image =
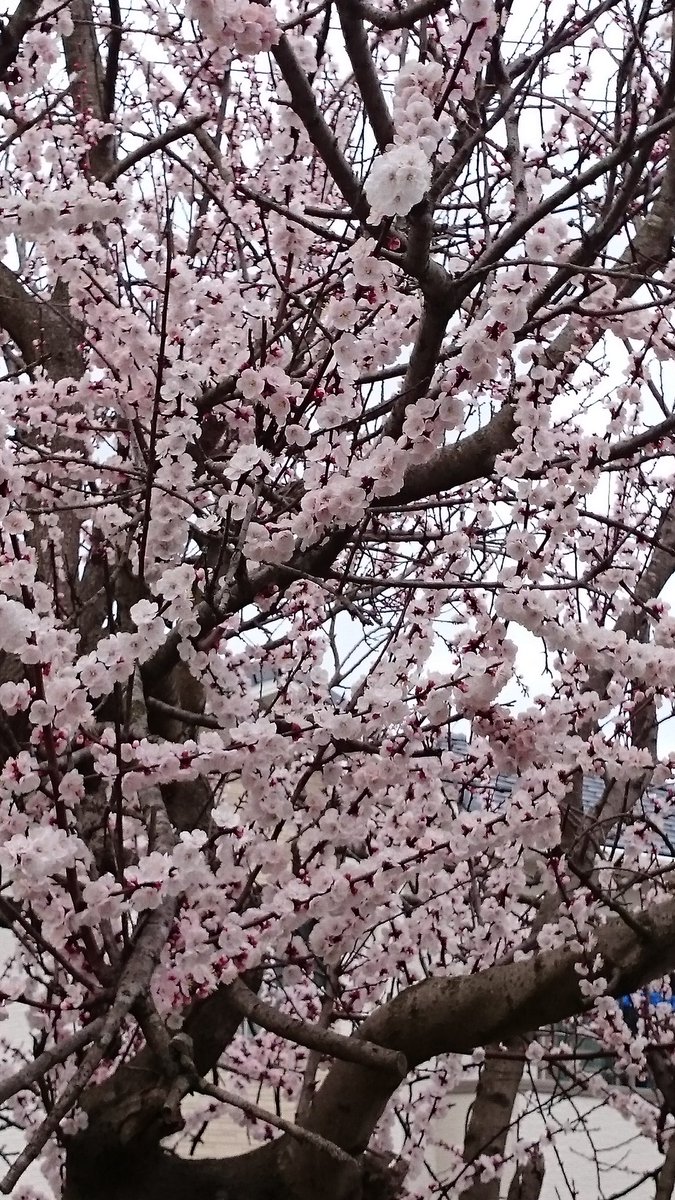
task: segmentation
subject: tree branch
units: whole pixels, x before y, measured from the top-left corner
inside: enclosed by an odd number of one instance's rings
[[[101,1016],[44,1052],[0,1083],[0,1103],[27,1088],[50,1071],[55,1066],[65,1061],[74,1053],[97,1039],[104,1025],[104,1020]]]
[[[539,1200],[545,1173],[545,1163],[543,1153],[537,1148],[532,1152],[530,1157],[524,1165],[518,1167],[513,1177],[509,1188],[507,1200]]]
[[[398,1076],[399,1081],[405,1077],[408,1067],[403,1055],[357,1037],[351,1038],[287,1016],[255,995],[240,979],[230,985],[231,1000],[236,1009],[254,1023],[295,1043],[334,1057]]]
[[[166,147],[179,139],[197,131],[205,122],[209,118],[205,115],[193,118],[145,142],[130,153],[123,159],[113,164],[102,176],[102,182],[111,185],[123,174],[136,164],[158,150]]]
[[[546,953],[536,953],[525,961],[495,966],[472,976],[430,979],[407,989],[363,1022],[361,1037],[403,1053],[412,1067],[442,1053],[466,1054],[475,1048],[527,1034],[531,1030],[570,1018],[588,1005],[580,992],[577,966],[584,963],[584,954],[566,948]],[[619,918],[613,918],[598,930],[592,956],[599,955],[611,995],[621,997],[675,968],[675,899],[670,899],[648,910],[648,933],[640,937]],[[335,1065],[314,1100],[307,1127],[328,1137],[354,1157],[364,1150],[391,1094],[385,1074],[342,1062]],[[310,1181],[327,1168],[314,1153],[294,1147],[289,1151],[288,1176],[299,1200],[312,1200]],[[334,1170],[324,1192],[324,1200],[333,1200],[340,1195],[340,1180]]]
[[[521,1081],[524,1067],[523,1044],[518,1038],[507,1044],[507,1055],[501,1055],[499,1045],[491,1047],[491,1056],[483,1063],[475,1095],[468,1118],[464,1147],[464,1162],[471,1164],[482,1155],[503,1155],[510,1127],[511,1116]],[[461,1193],[461,1200],[498,1200],[501,1179],[497,1176],[487,1181],[476,1179]]]
[[[0,30],[0,80],[5,80],[9,69],[17,59],[24,36],[36,22],[38,13],[41,6],[41,0],[20,0],[13,14]]]
[[[294,113],[301,119],[311,141],[344,198],[355,214],[365,220],[367,213],[367,208],[361,188],[350,166],[339,147],[336,138],[320,112],[310,84],[294,53],[286,36],[282,36],[272,52],[291,94]]]
[[[381,88],[373,57],[362,21],[355,13],[353,5],[346,0],[337,4],[339,18],[347,52],[354,71],[354,76],[380,152],[394,141],[394,129],[392,119]]]

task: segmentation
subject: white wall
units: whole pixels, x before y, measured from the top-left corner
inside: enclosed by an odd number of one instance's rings
[[[572,1100],[553,1098],[540,1091],[539,1100],[546,1109],[547,1118],[568,1129],[558,1135],[554,1144],[542,1144],[547,1168],[540,1200],[604,1200],[634,1185],[663,1161],[654,1141],[641,1135],[635,1124],[589,1097],[577,1097]],[[529,1092],[519,1098],[518,1111],[522,1114],[513,1136],[532,1142],[545,1136],[544,1118],[536,1113],[537,1101]],[[456,1096],[452,1111],[443,1128],[443,1137],[449,1144],[462,1144],[472,1093],[461,1093]],[[630,1191],[630,1200],[654,1200],[654,1182],[651,1178]],[[449,1156],[441,1151],[435,1154],[432,1164],[440,1179],[446,1182],[452,1177],[447,1172]],[[506,1195],[512,1171],[508,1168],[501,1194]]]
[[[0,1056],[0,1074],[4,1076],[13,1073],[17,1068],[17,1063],[6,1054],[5,1046],[30,1049],[31,1043],[27,1021],[22,1007],[15,1004],[6,1006],[0,1014],[5,1019],[0,1019],[0,1044],[3,1050]],[[24,1138],[19,1130],[1,1128],[0,1133],[0,1147],[3,1153],[15,1155],[24,1147]],[[12,1200],[21,1200],[24,1187],[29,1188],[34,1186],[39,1189],[45,1189],[44,1179],[37,1164],[33,1164],[26,1173],[18,1187],[12,1193]],[[5,929],[0,929],[0,979],[2,965],[8,961],[11,952],[12,934]],[[3,1177],[7,1169],[6,1160],[0,1159],[0,1173]],[[44,1195],[51,1194],[45,1190]]]

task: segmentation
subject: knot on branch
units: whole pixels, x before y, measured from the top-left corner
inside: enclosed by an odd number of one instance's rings
[[[170,1081],[167,1094],[161,1112],[161,1120],[168,1133],[181,1131],[185,1123],[180,1110],[181,1102],[199,1078],[195,1065],[192,1039],[188,1034],[181,1032],[171,1039],[167,1047],[166,1061],[163,1065],[166,1077]]]

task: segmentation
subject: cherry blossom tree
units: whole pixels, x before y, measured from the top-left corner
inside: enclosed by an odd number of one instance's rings
[[[542,1186],[541,1147],[508,1136],[521,1082],[537,1063],[635,1118],[660,1147],[653,1194],[666,1200],[675,1180],[673,1021],[668,973],[675,968],[673,864],[675,623],[667,589],[675,567],[674,441],[675,55],[669,8],[656,0],[400,0],[380,6],[367,0],[19,0],[0,30],[2,194],[0,445],[0,914],[15,947],[2,981],[3,1009],[28,1013],[34,1051],[6,1057],[0,1099],[26,1139],[0,1184],[4,1194],[35,1196],[24,1175],[34,1161],[65,1200],[270,1200],[370,1200],[427,1196],[535,1200]],[[237,1114],[260,1143],[240,1157],[199,1159],[166,1144],[181,1128],[194,1149],[202,1126],[225,1111]],[[448,1146],[441,1177],[429,1153],[468,1061],[481,1069],[464,1145]],[[581,1030],[603,1047],[621,1087],[593,1071],[576,1038]],[[647,1077],[654,1087],[641,1097],[628,1086]],[[632,994],[632,1024],[619,1002]]]

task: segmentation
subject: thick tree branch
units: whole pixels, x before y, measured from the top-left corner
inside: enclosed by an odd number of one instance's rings
[[[70,9],[74,27],[72,34],[64,39],[64,52],[69,73],[78,77],[73,92],[76,108],[83,117],[93,117],[102,122],[109,119],[110,86],[106,87],[106,76],[98,47],[93,7],[90,0],[71,0]],[[110,167],[114,158],[115,146],[113,137],[107,134],[96,142],[89,154],[87,170],[95,179],[101,179]],[[113,27],[113,39],[117,36]],[[114,42],[112,66],[114,61]]]
[[[664,1161],[658,1173],[656,1180],[656,1187],[654,1196],[654,1200],[670,1200],[675,1190],[675,1136],[671,1135]]]
[[[394,129],[392,119],[383,94],[362,20],[355,13],[353,7],[348,0],[337,4],[340,23],[347,51],[353,68],[356,81],[380,151],[384,150],[394,141]]]
[[[230,986],[231,1001],[241,1014],[256,1024],[289,1040],[319,1052],[395,1075],[402,1079],[407,1072],[407,1065],[404,1057],[360,1038],[350,1038],[287,1016],[255,995],[240,979]]]
[[[438,362],[444,335],[451,312],[450,305],[437,294],[432,294],[425,301],[415,341],[401,391],[397,397],[385,429],[387,435],[395,439],[401,434],[407,409],[413,405],[426,394]]]
[[[403,487],[397,495],[382,502],[383,506],[400,503],[405,504],[433,496],[491,474],[496,458],[505,451],[514,447],[515,418],[513,405],[507,404],[482,428],[458,441],[454,446],[442,447],[425,462],[410,467],[406,473]]]
[[[360,1032],[364,1038],[404,1053],[411,1067],[442,1053],[469,1053],[473,1048],[525,1035],[531,1030],[568,1019],[586,1006],[580,993],[577,966],[584,963],[584,956],[567,949],[534,955],[522,962],[499,965],[472,976],[425,981],[406,990],[366,1020]],[[644,936],[640,937],[616,917],[599,929],[590,960],[598,954],[611,996],[626,995],[675,967],[675,899],[668,899],[643,914]],[[384,1076],[354,1064],[335,1064],[313,1104],[307,1127],[330,1138],[355,1157],[364,1150],[391,1094]],[[322,1167],[315,1155],[290,1147],[286,1171],[299,1200],[311,1200],[310,1180]],[[339,1177],[332,1178],[323,1200],[341,1197]]]
[[[119,65],[119,55],[122,39],[122,20],[119,0],[109,0],[110,16],[110,31],[107,41],[107,56],[104,81],[102,110],[104,118],[108,119],[112,116],[115,105],[115,95]]]
[[[446,6],[446,0],[418,0],[418,2],[409,5],[405,8],[387,11],[379,9],[375,6],[367,3],[355,3],[354,8],[361,18],[366,20],[380,30],[409,29],[414,27],[419,21],[443,11]]]
[[[545,1163],[543,1154],[539,1149],[535,1149],[526,1163],[516,1169],[509,1188],[507,1200],[539,1200],[545,1174]]]
[[[13,14],[0,28],[0,80],[5,80],[8,71],[14,64],[18,56],[24,36],[36,22],[38,13],[41,6],[41,0],[20,0]]]
[[[95,1138],[103,1143],[112,1145],[121,1142],[127,1145],[154,1136],[155,1140],[168,1132],[165,1125],[167,1100],[173,1083],[152,1049],[146,1046],[128,1062],[122,1063],[108,1080],[84,1093],[82,1103]],[[242,1022],[241,1011],[233,1005],[229,987],[222,987],[203,1000],[195,1002],[187,1012],[181,1028],[191,1041],[193,1063],[198,1075],[203,1076],[215,1068],[224,1051],[236,1034]],[[247,984],[256,989],[260,983],[259,972],[246,976]]]
[[[40,340],[43,321],[43,312],[40,302],[25,289],[13,271],[4,264],[0,262],[0,323],[18,347],[25,364],[29,367],[41,358]]]
[[[510,1127],[511,1116],[522,1078],[524,1061],[522,1053],[524,1047],[521,1040],[517,1039],[506,1044],[507,1054],[500,1053],[500,1045],[491,1046],[491,1055],[483,1064],[468,1120],[464,1146],[464,1162],[471,1164],[482,1155],[503,1155]],[[497,1176],[489,1181],[476,1180],[461,1193],[462,1200],[498,1200],[501,1179]]]
[[[291,94],[294,112],[301,119],[309,137],[347,203],[356,215],[365,220],[367,209],[361,188],[350,166],[339,147],[335,136],[321,114],[308,79],[297,59],[286,36],[282,36],[272,52]]]

